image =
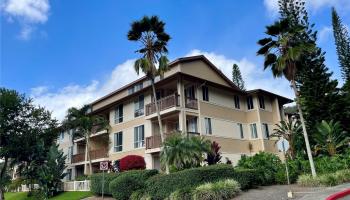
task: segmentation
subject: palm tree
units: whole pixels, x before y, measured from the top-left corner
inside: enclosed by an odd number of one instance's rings
[[[302,128],[300,123],[301,122],[292,120],[292,121],[285,122],[287,121],[280,121],[280,124],[276,124],[277,129],[276,127],[273,131],[275,132],[270,136],[275,137],[282,138],[286,139],[289,143],[290,148],[289,148],[288,152],[293,160],[294,157],[295,159],[296,149],[295,150],[296,143],[295,145],[298,136],[301,134]]]
[[[108,129],[109,125],[108,120],[101,116],[97,115],[89,115],[88,113],[90,109],[90,105],[85,105],[79,109],[73,107],[69,109],[65,118],[62,125],[65,130],[72,130],[73,136],[72,134],[72,139],[81,137],[85,137],[84,138],[86,142],[85,149],[85,157],[84,174],[88,174],[87,169],[87,162],[89,162],[89,173],[92,174],[92,164],[90,154],[90,135],[94,132],[100,131],[101,130]]]
[[[133,22],[127,36],[129,41],[136,41],[141,43],[141,49],[139,49],[135,52],[142,54],[142,57],[136,60],[134,64],[135,71],[139,74],[140,70],[147,76],[151,83],[155,105],[160,131],[161,141],[164,142],[164,135],[160,115],[159,104],[157,103],[155,85],[155,77],[164,75],[164,72],[168,70],[168,60],[165,55],[168,51],[166,46],[171,37],[164,30],[165,23],[159,20],[158,16],[144,16],[141,20]],[[158,64],[158,67],[155,66]]]
[[[276,22],[272,25],[266,27],[266,33],[269,37],[259,40],[258,44],[262,46],[258,51],[256,55],[262,55],[265,57],[264,66],[264,70],[271,68],[274,77],[281,77],[283,76],[290,82],[295,94],[297,107],[299,112],[301,122],[308,156],[312,173],[315,178],[316,173],[312,156],[308,137],[302,111],[300,106],[299,99],[299,93],[297,89],[295,80],[296,72],[299,66],[298,62],[301,56],[305,54],[314,51],[314,44],[305,42],[296,38],[301,33],[305,31],[305,27],[300,25],[292,26],[288,18]]]
[[[179,133],[176,133],[166,138],[165,142],[163,144],[163,148],[161,152],[161,162],[169,166],[174,166],[178,170],[180,170],[194,167],[198,167],[204,159],[203,154],[211,150],[210,145],[211,144],[209,140],[206,140],[202,137],[193,136],[191,137],[183,135]]]
[[[336,154],[340,148],[344,147],[349,141],[349,137],[346,137],[346,132],[342,130],[340,123],[341,122],[334,122],[332,119],[329,123],[323,120],[322,121],[321,123],[317,125],[318,134],[317,135],[316,133],[314,138],[317,143],[317,145],[315,145],[315,152],[317,153],[320,151],[324,151],[328,152],[329,155],[332,156]]]

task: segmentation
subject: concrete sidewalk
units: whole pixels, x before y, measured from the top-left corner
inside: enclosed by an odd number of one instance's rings
[[[344,184],[332,187],[328,187],[326,188],[321,191],[306,195],[303,197],[299,199],[301,200],[321,200],[325,199],[329,196],[337,192],[339,192],[350,188],[350,183],[345,183],[347,184]],[[350,196],[348,196],[341,199],[342,200],[350,200]]]

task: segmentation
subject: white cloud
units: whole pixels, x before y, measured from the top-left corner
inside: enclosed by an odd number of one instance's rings
[[[333,6],[342,11],[350,11],[350,1],[348,0],[305,0],[306,4],[306,5],[311,12],[316,12],[319,10],[323,8],[329,8]],[[271,16],[274,17],[278,14],[279,8],[278,4],[278,0],[264,0],[264,5]]]
[[[31,89],[31,97],[33,97],[35,103],[45,107],[49,110],[53,112],[53,116],[60,120],[64,118],[67,109],[71,107],[78,107],[91,102],[133,81],[142,76],[135,73],[133,66],[135,60],[128,60],[123,63],[116,66],[109,76],[99,81],[93,79],[90,84],[86,85],[70,84],[62,88],[56,90],[52,90],[47,86],[41,86]],[[236,63],[240,67],[247,89],[255,89],[260,88],[288,97],[293,97],[292,92],[287,81],[283,79],[274,79],[269,71],[264,72],[261,66],[259,66],[245,58],[239,59],[227,58],[226,56],[210,52],[206,52],[198,50],[192,50],[185,56],[190,56],[203,54],[229,78],[231,79],[232,69],[233,63]]]
[[[85,104],[90,103],[95,100],[121,87],[142,76],[135,73],[133,66],[134,60],[129,60],[119,65],[117,65],[110,75],[106,79],[106,81],[101,82],[94,80],[88,85],[84,85],[70,84],[62,88],[58,89],[54,91],[50,91],[47,86],[41,86],[32,88],[31,92],[31,96],[36,104],[43,106],[47,109],[53,112],[53,116],[60,120],[62,120],[64,117],[68,108],[73,107],[79,107]]]
[[[49,1],[47,0],[4,0],[1,4],[1,9],[4,14],[8,17],[8,20],[11,24],[16,18],[21,27],[21,31],[19,35],[19,38],[26,40],[30,38],[31,34],[33,31],[36,24],[43,24],[47,22],[50,8]]]
[[[332,34],[332,31],[333,33],[332,27],[328,26],[324,26],[324,28],[323,26],[319,32],[319,42],[325,42],[329,39]]]
[[[288,97],[293,98],[293,94],[288,82],[284,79],[280,78],[275,79],[269,70],[263,71],[263,67],[256,64],[252,62],[245,58],[239,59],[239,60],[231,58],[227,58],[226,56],[214,53],[215,52],[208,52],[197,50],[193,50],[185,56],[203,55],[205,56],[226,75],[230,80],[232,76],[232,66],[235,62],[238,65],[241,71],[243,79],[244,79],[246,88],[249,90],[254,89],[264,89],[270,91],[274,93]]]

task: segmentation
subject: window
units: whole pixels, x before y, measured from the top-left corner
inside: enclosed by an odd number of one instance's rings
[[[64,132],[61,132],[60,135],[60,140],[62,141],[64,138]]]
[[[202,86],[202,90],[203,100],[205,101],[209,101],[208,87],[206,86]]]
[[[185,97],[189,99],[195,99],[195,90],[193,85],[191,86],[190,86],[186,88],[185,89]]]
[[[67,173],[66,176],[68,181],[72,180],[72,169],[67,169]]]
[[[254,109],[253,98],[252,96],[248,96],[247,99],[247,106],[248,110]]]
[[[269,136],[269,131],[268,124],[264,123],[261,125],[263,125],[264,137],[265,139],[269,139],[270,135]]]
[[[142,126],[135,127],[134,130],[134,148],[139,148],[144,146],[144,125],[140,125]]]
[[[263,96],[259,96],[258,98],[259,100],[259,104],[260,108],[265,109],[264,97]]]
[[[115,119],[115,124],[123,122],[123,104],[121,104],[117,106],[115,110],[115,116],[114,121]]]
[[[254,124],[250,124],[251,136],[253,138],[258,138],[257,133],[257,128],[255,122]]]
[[[240,133],[240,138],[243,139],[244,138],[243,125],[241,123],[237,123]]]
[[[68,149],[67,158],[68,162],[72,162],[71,161],[73,154],[73,146],[69,146]]]
[[[136,117],[140,116],[144,114],[144,97],[145,96],[141,95],[135,100],[134,105],[134,109],[135,107],[134,113],[134,117]]]
[[[234,101],[235,107],[236,109],[240,109],[240,101],[239,96],[235,95],[234,97]]]
[[[114,152],[118,152],[122,151],[123,147],[122,149],[123,145],[123,133],[121,132],[117,132],[119,133],[114,133]]]
[[[143,83],[139,83],[133,86],[128,89],[128,93],[129,95],[134,93],[142,89],[143,89]]]
[[[196,133],[198,132],[197,125],[197,117],[193,117],[186,120],[187,127],[187,131],[189,132]]]
[[[204,118],[205,122],[205,133],[211,135],[212,133],[211,118]]]

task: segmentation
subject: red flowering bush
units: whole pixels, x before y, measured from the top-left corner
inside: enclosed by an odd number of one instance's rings
[[[145,169],[146,167],[146,165],[143,157],[142,156],[134,155],[129,155],[120,159],[119,165],[120,169],[120,171],[125,171],[139,169]]]

